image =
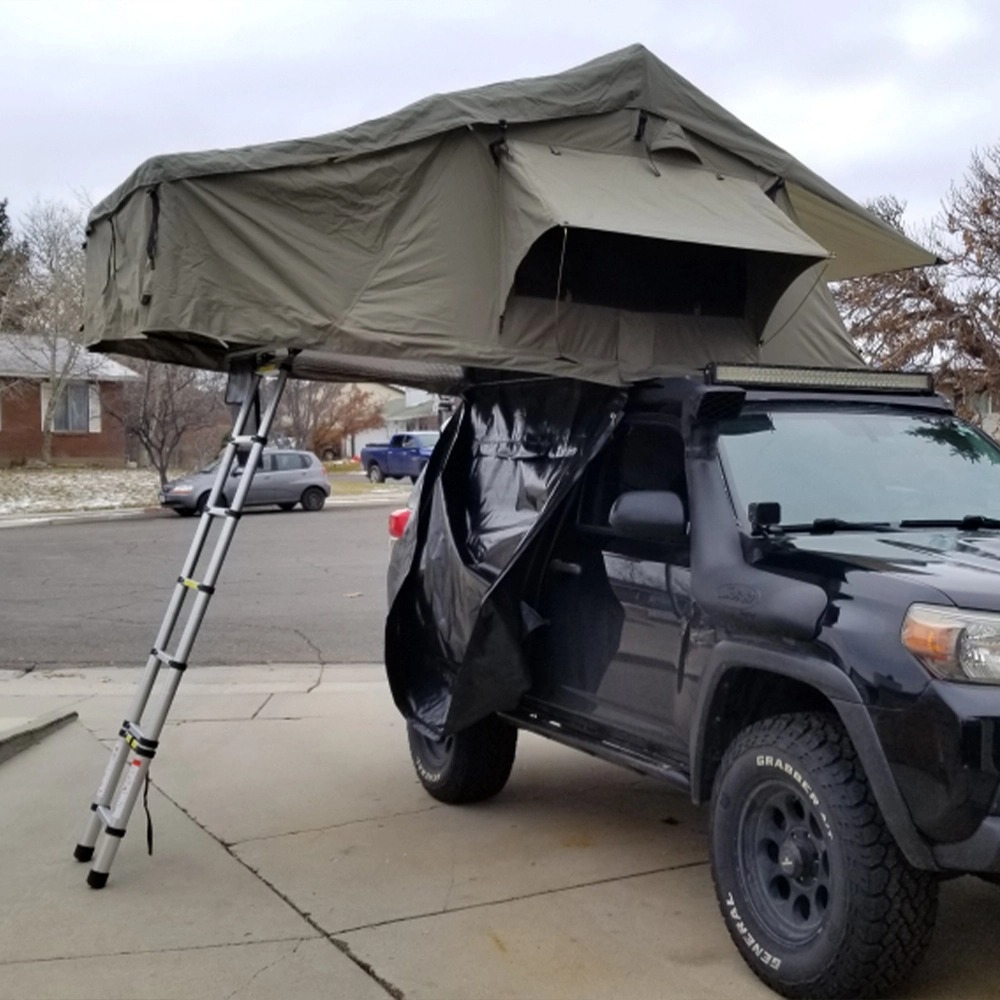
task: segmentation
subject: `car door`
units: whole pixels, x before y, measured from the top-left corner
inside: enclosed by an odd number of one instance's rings
[[[557,541],[549,568],[543,612],[548,624],[536,676],[538,696],[559,708],[587,718],[624,741],[643,746],[653,745],[661,756],[684,763],[687,745],[674,719],[688,630],[693,610],[690,592],[689,550],[686,540],[672,544],[623,537],[612,529],[608,518],[616,498],[626,491],[647,490],[676,492],[686,502],[683,444],[677,426],[669,421],[631,418],[619,429],[603,455],[585,474],[575,519]]]
[[[416,476],[419,472],[420,457],[419,452],[420,443],[418,438],[412,435],[407,435],[402,439],[400,450],[398,454],[398,464],[395,474],[401,476]]]
[[[299,501],[305,488],[309,464],[307,455],[297,452],[278,452],[273,456],[274,464],[273,480],[271,485],[273,492],[273,503],[290,503]]]
[[[264,452],[261,457],[246,498],[246,505],[260,505],[274,502],[273,497],[274,492],[273,477],[273,454],[269,452]],[[238,474],[243,475],[243,470],[240,466]]]
[[[682,759],[686,750],[684,736],[675,728],[675,703],[681,676],[686,635],[692,612],[688,542],[672,544],[623,538],[611,531],[602,536],[602,555],[609,583],[624,612],[620,641],[597,692],[598,715],[610,723],[631,733],[639,740],[656,742],[665,751]],[[670,491],[686,499],[683,444],[678,428],[671,421],[633,421],[626,425],[611,460],[619,494],[637,490]]]

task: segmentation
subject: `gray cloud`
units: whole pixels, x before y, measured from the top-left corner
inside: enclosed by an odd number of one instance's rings
[[[663,3],[646,0],[478,3],[357,0],[330,2],[202,0],[198,3],[69,2],[0,0],[0,126],[5,153],[0,160],[0,192],[21,212],[35,196],[65,198],[81,188],[98,200],[146,157],[170,151],[241,145],[330,131],[390,111],[430,93],[559,70],[638,40],[714,98],[859,200],[889,191],[909,201],[912,215],[928,215],[965,168],[972,149],[1000,141],[993,109],[1000,105],[1000,83],[994,70],[998,18],[988,1],[845,3],[830,9],[782,0],[766,5],[716,1]]]

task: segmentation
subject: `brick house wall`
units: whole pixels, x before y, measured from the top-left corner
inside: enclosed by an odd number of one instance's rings
[[[100,431],[54,431],[52,435],[52,460],[54,464],[121,467],[125,460],[125,436],[121,423],[109,414],[109,408],[121,411],[121,382],[97,382],[101,408]],[[41,459],[43,444],[42,421],[42,382],[22,379],[13,391],[8,390],[13,380],[0,378],[0,385],[4,391],[0,392],[0,468]]]

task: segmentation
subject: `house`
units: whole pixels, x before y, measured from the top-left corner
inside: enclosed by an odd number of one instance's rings
[[[121,466],[125,459],[125,434],[121,423],[111,416],[111,412],[121,412],[124,383],[137,377],[134,372],[110,358],[89,354],[67,338],[28,334],[0,332],[0,467],[23,464],[44,460],[44,440],[43,421],[56,383],[64,387],[56,402],[52,418],[51,459],[54,464]]]
[[[393,434],[422,430],[438,430],[450,415],[453,405],[452,397],[443,397],[418,388],[397,386],[383,386],[384,391],[382,408],[383,424],[379,427],[359,433],[355,437],[353,454],[359,454],[362,447],[368,444],[387,441]]]

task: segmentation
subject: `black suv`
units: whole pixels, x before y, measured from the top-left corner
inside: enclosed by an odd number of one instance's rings
[[[956,416],[922,376],[717,365],[700,378],[667,379],[626,393],[561,381],[504,381],[474,387],[431,458],[413,519],[392,557],[386,660],[395,700],[409,720],[410,750],[420,781],[435,798],[454,803],[481,800],[500,792],[511,770],[519,727],[670,782],[710,807],[712,869],[723,919],[750,968],[777,992],[796,997],[845,997],[886,992],[909,974],[929,944],[942,875],[1000,872],[1000,447]]]

